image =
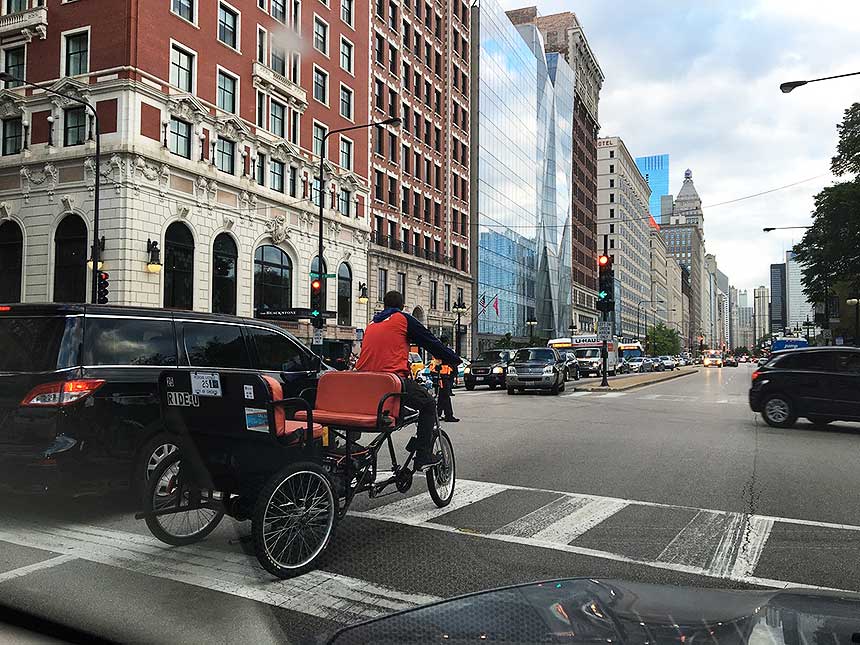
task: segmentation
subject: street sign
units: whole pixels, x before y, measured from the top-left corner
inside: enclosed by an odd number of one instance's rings
[[[323,274],[321,275],[315,272],[309,272],[310,277],[316,277],[333,278],[337,277],[337,274]]]
[[[612,340],[612,322],[601,321],[603,322],[598,322],[598,331],[597,336],[599,341],[607,341]]]
[[[257,311],[255,316],[261,319],[288,321],[297,321],[303,319],[308,319],[314,317],[310,308],[289,308],[291,309],[273,310]],[[326,310],[322,312],[322,318],[336,318],[336,311]]]
[[[362,328],[356,328],[355,331],[355,337],[356,341],[360,342],[363,340],[364,334],[364,329]]]
[[[844,338],[841,336],[839,336],[835,338],[835,345],[840,346],[844,345]]]
[[[313,332],[313,336],[312,345],[323,345],[323,332],[322,328],[314,328]]]
[[[832,331],[829,329],[823,329],[822,332],[822,336],[825,340],[829,340],[832,336]]]

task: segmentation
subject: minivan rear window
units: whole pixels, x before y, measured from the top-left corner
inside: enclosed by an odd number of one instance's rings
[[[79,341],[79,317],[1,317],[0,325],[0,372],[40,372],[56,370],[74,366],[77,361]]]
[[[175,366],[177,362],[173,325],[172,320],[121,318],[104,318],[88,316],[86,322],[84,349],[84,364],[89,366],[106,365],[160,366]]]

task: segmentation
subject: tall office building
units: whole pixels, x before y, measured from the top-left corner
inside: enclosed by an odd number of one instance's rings
[[[785,293],[786,327],[793,329],[799,327],[804,330],[804,323],[815,320],[814,314],[815,308],[813,304],[809,302],[803,290],[801,265],[796,261],[794,251],[785,251]]]
[[[627,337],[645,334],[644,316],[648,315],[653,321],[653,311],[651,287],[651,254],[649,237],[651,229],[648,212],[649,189],[622,139],[618,137],[599,138],[597,145],[598,187],[598,237],[602,240],[604,235],[608,235],[608,252],[614,259],[613,264],[616,288],[615,301],[616,334]],[[658,285],[665,303],[665,267],[662,280]]]
[[[661,201],[662,197],[669,194],[669,154],[664,154],[639,157],[635,159],[636,164],[647,182],[651,190],[649,202],[649,210],[652,216],[661,224]]]
[[[515,27],[495,0],[485,0],[473,9],[472,83],[480,108],[472,113],[473,166],[471,219],[473,224],[472,255],[477,261],[477,288],[474,293],[475,341],[480,350],[489,347],[506,333],[520,340],[529,338],[528,319],[538,321],[534,333],[543,338],[566,336],[570,324],[571,252],[570,246],[572,205],[574,72],[557,53],[546,53],[540,32],[532,23]]]
[[[707,277],[704,264],[705,249],[704,245],[703,216],[700,199],[693,183],[692,173],[689,169],[685,171],[683,184],[676,198],[669,196],[661,199],[661,227],[667,246],[667,253],[687,269],[690,275],[690,335],[707,334],[706,323],[710,323],[709,313],[706,319],[703,310],[703,297],[706,297]]]
[[[370,53],[370,119],[376,122],[399,116],[403,120],[399,129],[391,126],[372,128],[370,161],[372,242],[369,251],[371,298],[379,302],[386,290],[395,289],[403,292],[411,313],[436,333],[461,342],[460,352],[469,353],[463,330],[454,330],[457,317],[451,310],[457,302],[468,304],[471,298],[469,214],[470,210],[471,114],[470,96],[471,14],[464,0],[440,0],[432,5],[421,2],[399,3],[378,1],[371,3],[370,35],[353,55],[358,59]],[[341,9],[354,3],[339,3]]]
[[[753,323],[754,331],[754,337],[753,342],[756,343],[763,337],[770,333],[770,326],[769,307],[770,303],[769,294],[769,290],[766,286],[762,285],[754,289]]]
[[[569,12],[539,17],[534,6],[507,12],[515,25],[527,23],[535,24],[542,33],[547,52],[560,52],[575,73],[575,100],[573,116],[574,143],[573,148],[574,170],[573,175],[572,208],[573,224],[571,237],[572,253],[572,321],[579,331],[594,330],[597,319],[596,304],[598,242],[596,238],[597,222],[597,171],[596,144],[599,127],[598,114],[599,94],[605,77],[576,14]]]
[[[786,327],[789,327],[787,314],[786,299],[786,264],[770,264],[771,323],[771,329],[776,333],[783,333]]]

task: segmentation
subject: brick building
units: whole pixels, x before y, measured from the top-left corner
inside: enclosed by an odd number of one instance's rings
[[[408,1],[372,0],[371,9],[369,114],[373,122],[398,115],[403,120],[399,130],[378,128],[371,132],[370,182],[372,189],[370,207],[372,231],[369,253],[372,302],[380,301],[385,291],[394,288],[405,293],[407,309],[432,330],[456,343],[454,304],[471,302],[469,242],[470,94],[470,37],[468,4],[462,0]],[[468,326],[464,321],[460,352],[468,355]]]
[[[98,0],[4,2],[0,26],[3,70],[97,105],[101,129],[101,226],[104,268],[110,275],[110,301],[119,304],[157,306],[252,315],[309,306],[309,274],[316,266],[319,184],[315,178],[323,135],[330,129],[368,122],[369,8],[351,0],[303,3],[298,0],[113,0],[108,11]],[[88,295],[95,170],[94,120],[74,101],[11,82],[0,93],[3,145],[0,160],[0,242],[3,258],[0,299],[31,301],[84,301]],[[325,152],[325,269],[338,277],[327,280],[326,308],[338,314],[329,319],[325,338],[349,343],[366,323],[366,307],[355,304],[361,282],[367,282],[367,248],[371,229],[367,215],[369,150],[366,130],[329,137]],[[308,324],[287,312],[284,325],[308,339]],[[157,243],[163,266],[155,265]]]

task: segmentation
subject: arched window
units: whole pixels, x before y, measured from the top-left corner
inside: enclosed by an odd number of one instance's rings
[[[258,316],[261,312],[283,310],[292,307],[292,263],[288,255],[278,247],[271,245],[264,245],[256,249],[254,256],[254,316]]]
[[[20,227],[13,221],[0,222],[0,303],[6,303],[21,302],[21,287],[23,248],[23,236]]]
[[[350,268],[346,263],[342,263],[339,267],[337,281],[338,281],[337,314],[337,325],[351,326],[352,302],[352,274]]]
[[[165,308],[188,309],[193,309],[193,286],[194,244],[193,237],[189,228],[181,222],[175,222],[168,227],[165,235],[164,284],[164,304]]]
[[[323,305],[323,310],[327,310],[327,279],[321,276],[327,272],[327,265],[324,258],[322,264],[322,270],[319,266],[319,257],[317,256],[313,258],[310,269],[310,272],[319,274],[321,281],[321,297]]]
[[[86,266],[87,250],[87,230],[82,218],[74,214],[69,214],[60,223],[55,233],[54,289],[53,296],[54,302],[86,302],[87,272]]]
[[[237,272],[238,249],[233,239],[228,233],[221,233],[215,239],[213,247],[212,288],[212,312],[236,315]]]

